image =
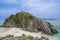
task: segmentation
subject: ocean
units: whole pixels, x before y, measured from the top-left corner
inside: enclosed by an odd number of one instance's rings
[[[58,30],[59,33],[52,36],[58,38],[58,40],[60,40],[60,20],[43,20],[51,23],[51,25],[53,25],[56,30]],[[1,20],[0,23],[0,27],[4,22],[4,20]]]
[[[4,20],[0,20],[0,26],[2,26],[4,22]]]
[[[53,24],[53,26],[59,33],[52,36],[58,38],[58,40],[60,40],[60,20],[43,20],[47,22],[49,22],[52,26]]]

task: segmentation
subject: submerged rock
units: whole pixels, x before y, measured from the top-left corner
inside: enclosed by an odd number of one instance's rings
[[[40,31],[46,34],[52,35],[58,33],[56,29],[54,29],[52,25],[50,23],[43,21],[40,19],[32,15],[27,12],[20,12],[15,15],[12,15],[6,19],[3,25],[3,26],[8,27],[13,27],[22,28],[24,30],[32,32],[40,32]]]

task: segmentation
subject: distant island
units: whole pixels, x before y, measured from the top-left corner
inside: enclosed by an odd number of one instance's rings
[[[46,20],[55,20],[57,19],[49,18],[50,19],[45,18],[41,18],[39,19]]]

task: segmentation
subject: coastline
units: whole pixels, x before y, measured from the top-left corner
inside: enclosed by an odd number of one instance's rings
[[[58,39],[50,35],[42,34],[42,32],[39,32],[37,33],[25,31],[19,28],[7,28],[1,27],[0,30],[0,37],[3,37],[9,34],[11,34],[15,36],[21,36],[23,34],[28,35],[32,35],[30,36],[41,38],[41,36],[43,36],[49,38],[51,40],[56,40]]]

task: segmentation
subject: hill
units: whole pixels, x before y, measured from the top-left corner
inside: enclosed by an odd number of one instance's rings
[[[48,22],[43,21],[40,19],[36,17],[31,14],[30,14],[27,12],[21,12],[17,13],[14,15],[9,16],[11,17],[6,18],[5,22],[4,22],[3,26],[8,27],[13,27],[22,28],[24,30],[32,32],[42,32],[46,34],[51,35],[58,33],[56,29],[54,29],[52,25]]]

